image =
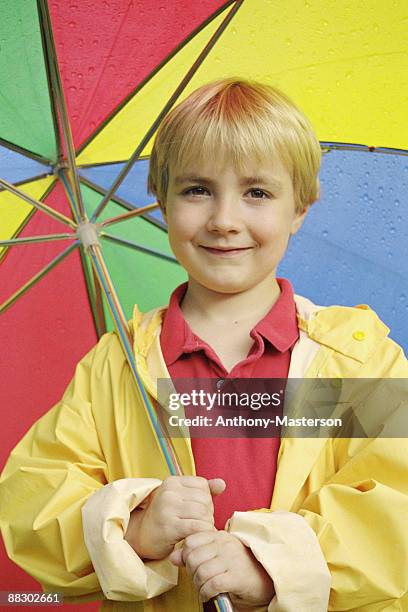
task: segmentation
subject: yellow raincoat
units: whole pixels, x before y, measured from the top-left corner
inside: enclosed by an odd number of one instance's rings
[[[66,598],[104,597],[120,601],[104,601],[103,609],[195,612],[201,608],[188,576],[165,560],[143,563],[123,539],[130,511],[169,475],[144,412],[137,404],[131,375],[115,333],[105,335],[95,348],[78,364],[74,378],[60,403],[41,418],[14,449],[2,475],[0,489],[0,520],[8,555],[48,590],[64,592]],[[317,612],[323,610],[408,611],[408,445],[406,439],[296,439],[282,439],[271,509],[260,512],[236,512],[228,528],[248,546],[274,579],[276,595],[268,611]],[[367,306],[318,308],[306,299],[296,296],[300,338],[293,351],[289,376],[313,378],[317,377],[408,378],[408,365],[401,349],[387,336],[389,330]],[[143,315],[135,308],[133,323],[137,364],[146,389],[155,397],[157,377],[168,376],[159,343],[162,308]],[[181,438],[174,441],[186,474],[194,474],[194,463],[189,441]]]

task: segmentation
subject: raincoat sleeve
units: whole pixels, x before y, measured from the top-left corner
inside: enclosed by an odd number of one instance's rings
[[[175,586],[178,580],[178,570],[168,559],[143,562],[124,538],[128,526],[131,510],[141,505],[151,492],[160,485],[161,481],[156,479],[126,478],[105,486],[89,498],[82,510],[85,541],[101,586],[107,599],[123,601],[138,601],[159,595]]]
[[[274,582],[275,596],[267,608],[268,612],[297,612],[302,609],[312,612],[327,612],[331,581],[331,576],[315,533],[303,518],[296,513],[281,511],[272,512],[266,509],[259,511],[235,512],[228,524],[228,530],[246,546],[250,548],[255,557],[262,565]]]
[[[109,470],[105,461],[93,415],[91,373],[95,354],[100,346],[109,343],[108,334],[78,365],[73,379],[60,402],[34,425],[11,453],[0,480],[0,523],[5,544],[9,557],[42,584],[45,590],[60,591],[67,597],[78,597],[93,593],[102,596],[100,583],[94,569],[84,540],[81,510],[87,500],[97,491],[105,491],[98,500],[103,506],[107,494],[113,501],[113,513],[102,536],[115,547],[115,533],[121,531],[125,518],[115,512],[128,502],[132,508],[161,483],[156,479],[127,479],[109,485]],[[143,564],[131,549],[134,573],[132,586],[136,593],[136,599],[151,597],[172,587],[177,581],[177,569],[168,562],[169,570]],[[124,491],[123,482],[131,481],[131,488]]]
[[[308,610],[313,612],[351,610],[362,612],[399,611],[408,609],[408,476],[407,440],[402,438],[376,437],[378,438],[332,439],[317,460],[317,470],[329,474],[322,486],[309,485],[312,490],[293,512],[262,511],[235,514],[230,521],[229,530],[248,546],[274,580],[276,595],[268,608],[268,612]],[[381,353],[366,365],[361,377],[401,378],[403,390],[408,378],[408,363],[401,349],[387,339],[388,351]],[[390,420],[386,427],[395,434],[398,423],[407,429],[408,399],[397,393],[392,398],[387,385],[383,397],[380,384],[377,395],[370,403],[371,410],[386,405]],[[331,587],[328,607],[324,607],[324,598],[329,586],[328,575],[323,566],[321,552],[331,573]],[[326,465],[330,455],[330,466]]]

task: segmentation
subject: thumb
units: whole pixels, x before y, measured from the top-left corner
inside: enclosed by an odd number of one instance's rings
[[[184,562],[182,556],[182,548],[177,548],[170,554],[169,559],[171,563],[179,567],[183,566]]]
[[[211,494],[214,496],[219,495],[224,492],[226,488],[226,484],[224,480],[220,478],[214,478],[216,479],[212,479],[208,480],[208,484],[210,489]]]

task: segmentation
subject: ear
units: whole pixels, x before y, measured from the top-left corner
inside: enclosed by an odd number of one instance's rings
[[[295,235],[302,225],[308,211],[308,207],[305,207],[302,212],[296,214],[292,222],[291,231],[291,235]]]

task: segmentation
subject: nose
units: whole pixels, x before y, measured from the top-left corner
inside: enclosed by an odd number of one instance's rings
[[[231,195],[227,195],[214,199],[210,214],[208,220],[207,227],[208,231],[219,233],[237,233],[240,231],[242,222],[240,212],[240,205],[238,200]]]

